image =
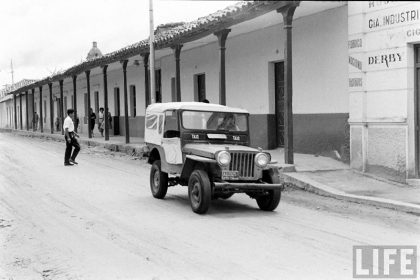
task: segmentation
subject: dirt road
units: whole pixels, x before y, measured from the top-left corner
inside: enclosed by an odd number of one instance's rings
[[[200,216],[191,212],[185,187],[169,188],[166,200],[152,199],[149,188],[149,167],[144,161],[117,154],[106,154],[103,150],[84,147],[78,159],[79,166],[63,167],[64,143],[10,135],[0,133],[0,279],[352,279],[352,246],[373,244],[382,245],[418,245],[420,238],[420,222],[417,216],[325,198],[298,191],[285,191],[278,210],[269,213],[258,210],[256,203],[244,195],[235,195],[231,199],[214,201],[207,215]]]

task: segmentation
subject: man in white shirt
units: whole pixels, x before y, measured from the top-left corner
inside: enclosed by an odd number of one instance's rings
[[[64,164],[66,166],[71,166],[75,164],[78,164],[75,160],[80,150],[80,146],[76,138],[80,136],[74,131],[74,122],[73,124],[74,110],[72,109],[68,109],[67,112],[67,116],[64,121],[63,128],[65,133],[66,147],[65,153]],[[72,151],[72,147],[74,147],[73,154]]]

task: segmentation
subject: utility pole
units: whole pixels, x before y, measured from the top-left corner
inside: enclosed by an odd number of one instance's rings
[[[10,71],[12,78],[12,85],[11,83],[13,89],[14,87],[14,76],[13,63],[11,58],[11,73]]]
[[[153,0],[149,0],[149,9],[150,29],[149,44],[150,48],[149,53],[150,53],[149,57],[150,61],[149,66],[150,64],[149,70],[150,68],[150,94],[151,96],[150,100],[152,104],[155,103],[155,97],[156,91],[155,86],[156,88],[155,79],[155,65],[154,42],[154,34],[153,13]]]

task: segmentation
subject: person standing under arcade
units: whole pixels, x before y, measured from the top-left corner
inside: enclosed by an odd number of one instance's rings
[[[78,164],[75,160],[80,150],[80,146],[76,138],[80,136],[74,131],[74,122],[73,124],[74,110],[72,109],[68,109],[67,111],[67,115],[68,115],[64,121],[63,128],[65,133],[66,147],[65,153],[64,164],[66,166],[71,166],[75,164]],[[74,147],[73,154],[72,152],[72,148]]]

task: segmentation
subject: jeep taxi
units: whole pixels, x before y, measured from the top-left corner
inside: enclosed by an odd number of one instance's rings
[[[249,147],[249,114],[246,110],[219,105],[195,102],[174,102],[172,103],[155,103],[147,107],[145,119],[145,141],[147,145],[147,151],[148,163],[152,165],[150,173],[150,185],[152,194],[155,198],[163,199],[167,192],[168,187],[177,185],[188,186],[188,194],[192,210],[200,214],[207,212],[210,205],[211,200],[219,198],[226,199],[237,193],[245,193],[256,201],[261,210],[272,211],[277,207],[280,201],[283,185],[279,178],[278,169],[269,165],[271,160],[270,154],[254,148]]]

